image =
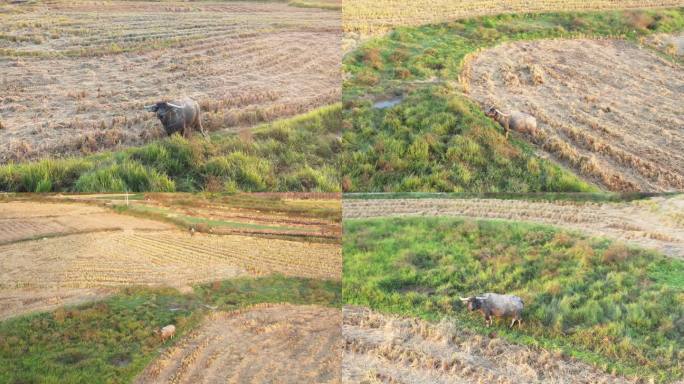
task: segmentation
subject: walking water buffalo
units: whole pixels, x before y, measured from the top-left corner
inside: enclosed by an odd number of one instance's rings
[[[485,111],[485,115],[497,121],[504,129],[506,138],[508,138],[510,130],[512,130],[533,135],[537,132],[537,121],[533,116],[519,111],[514,111],[508,114],[505,114],[493,106]]]
[[[483,315],[487,326],[492,325],[492,316],[497,317],[509,317],[513,319],[510,325],[511,329],[517,320],[519,327],[521,327],[522,313],[524,305],[521,298],[513,295],[504,295],[493,293],[486,293],[483,295],[464,298],[460,296],[460,300],[466,304],[469,311],[480,311]]]
[[[173,336],[175,335],[176,327],[173,325],[168,325],[155,332],[156,333],[160,336],[161,341],[164,342],[169,339],[174,337]]]
[[[163,125],[166,132],[169,136],[174,133],[178,132],[185,137],[190,137],[193,130],[197,130],[201,132],[204,137],[208,137],[201,123],[200,108],[197,102],[189,98],[185,98],[180,100],[176,100],[169,102],[159,102],[155,104],[143,107],[149,112],[155,112],[157,116]]]

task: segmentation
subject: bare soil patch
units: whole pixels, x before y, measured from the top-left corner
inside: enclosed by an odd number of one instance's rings
[[[162,136],[163,132],[154,114],[145,112],[141,107],[160,100],[188,96],[198,101],[203,111],[203,125],[209,130],[237,130],[337,102],[340,96],[341,18],[339,11],[297,7],[275,2],[183,2],[77,1],[52,1],[0,14],[0,86],[3,90],[0,100],[0,141],[7,144],[0,148],[0,163],[77,153],[88,153],[117,147],[137,145]]]
[[[608,375],[586,364],[542,349],[515,345],[500,338],[482,336],[458,327],[447,319],[435,325],[418,319],[384,315],[360,307],[345,307],[343,311],[343,335],[345,343],[342,371],[343,383],[412,383],[416,384],[477,383],[622,383],[638,382],[627,378]]]
[[[459,216],[492,219],[501,219],[549,224],[586,233],[595,236],[604,236],[639,246],[656,249],[670,256],[684,258],[684,196],[677,195],[668,197],[657,197],[646,200],[620,203],[569,202],[565,201],[543,202],[519,200],[479,199],[374,199],[370,200],[348,199],[343,201],[343,213],[345,219],[380,217],[430,216]]]
[[[272,305],[268,304],[228,313],[222,312],[211,314],[202,326],[192,332],[166,351],[137,378],[135,383],[340,383],[340,367],[342,355],[342,342],[341,331],[342,315],[339,309],[314,306]]]
[[[543,154],[573,169],[582,176],[611,191],[671,191],[684,189],[684,117],[681,106],[684,95],[684,72],[680,66],[667,61],[651,51],[625,41],[605,40],[547,40],[506,44],[481,52],[469,61],[464,70],[470,96],[483,106],[496,105],[504,112],[516,110],[532,114],[537,119],[539,130],[524,136],[538,147]]]

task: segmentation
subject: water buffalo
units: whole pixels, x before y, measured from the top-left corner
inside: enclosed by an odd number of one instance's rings
[[[157,116],[163,125],[166,132],[169,136],[177,132],[181,133],[185,138],[190,137],[193,130],[199,130],[205,138],[208,134],[205,132],[201,123],[200,109],[198,103],[191,99],[186,98],[179,100],[175,100],[171,102],[159,102],[155,104],[143,107],[149,112],[155,112]]]
[[[175,335],[176,327],[173,325],[167,325],[162,328],[156,332],[160,337],[161,341],[163,342],[171,338]]]
[[[514,111],[509,114],[505,114],[493,106],[486,110],[485,115],[495,120],[504,128],[506,137],[507,138],[511,129],[520,132],[534,135],[537,130],[537,121],[533,116],[519,111]]]
[[[483,315],[487,326],[492,325],[492,316],[497,317],[512,317],[511,328],[517,321],[520,328],[522,319],[522,313],[524,305],[521,298],[513,295],[504,295],[493,293],[486,293],[483,295],[464,298],[460,296],[460,300],[467,304],[468,311],[480,311]]]

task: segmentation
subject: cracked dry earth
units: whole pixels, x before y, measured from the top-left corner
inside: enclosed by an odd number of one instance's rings
[[[300,306],[285,304],[266,304],[232,312],[216,312],[209,316],[202,325],[185,336],[148,366],[135,382],[139,384],[153,383],[200,384],[227,383],[280,383],[284,384],[315,383],[329,384],[340,383],[340,370],[342,350],[341,324],[343,318],[340,309],[317,306]]]
[[[675,195],[618,203],[604,203],[557,201],[551,202],[491,199],[374,199],[370,200],[348,199],[343,200],[343,219],[351,219],[381,217],[449,216],[488,219],[500,219],[548,224],[562,228],[576,230],[592,236],[601,236],[643,247],[655,249],[671,257],[684,258],[684,195]]]
[[[457,327],[447,320],[434,324],[421,320],[380,314],[364,308],[347,306],[343,310],[343,335],[345,343],[342,367],[343,383],[386,384],[480,384],[555,383],[559,384],[636,383],[633,379],[608,375],[584,363],[548,352],[542,349],[516,345],[500,339],[479,335]]]
[[[494,105],[506,113],[517,110],[536,116],[539,130],[523,135],[536,145],[541,154],[571,168],[583,177],[607,190],[648,192],[677,191],[684,189],[684,117],[682,106],[684,95],[684,72],[681,66],[663,59],[650,50],[622,40],[542,40],[542,41],[507,43],[481,52],[467,60],[464,70],[469,96],[484,106]]]
[[[65,304],[78,303],[91,298],[98,298],[116,288],[133,285],[168,286],[183,288],[191,284],[225,279],[245,275],[262,275],[274,273],[314,278],[339,279],[341,275],[341,251],[338,244],[313,243],[235,235],[191,234],[154,221],[116,214],[99,207],[31,202],[29,206],[12,203],[3,203],[3,207],[11,209],[0,209],[0,221],[5,229],[16,228],[17,233],[4,234],[5,238],[21,240],[0,244],[0,319],[36,310],[46,310]],[[18,209],[25,209],[26,215],[18,217],[13,213]],[[77,233],[72,232],[72,225],[76,226]],[[92,214],[99,219],[91,220]]]

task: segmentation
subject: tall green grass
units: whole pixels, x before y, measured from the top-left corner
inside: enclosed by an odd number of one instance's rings
[[[372,108],[370,101],[360,101],[344,112],[352,125],[352,129],[345,131],[341,163],[344,192],[428,192],[432,191],[453,192],[518,192],[573,191],[584,192],[597,190],[568,171],[548,161],[537,157],[530,146],[520,141],[508,141],[491,120],[485,117],[473,102],[442,87],[429,87],[414,91],[400,104],[386,111]]]
[[[27,163],[0,166],[0,191],[33,192],[63,191],[68,192],[179,191],[222,191],[226,192],[283,191],[292,192],[307,191],[335,192],[340,190],[339,170],[336,164],[341,147],[338,136],[341,130],[341,105],[334,105],[316,110],[300,116],[267,124],[255,129],[251,134],[231,135],[213,135],[210,141],[197,137],[189,140],[177,135],[139,147],[93,155],[81,158],[49,159]]]
[[[606,239],[592,238],[547,226],[490,220],[477,221],[455,218],[406,218],[404,219],[345,220],[343,286],[343,296],[346,304],[362,305],[383,311],[412,315],[434,320],[448,315],[463,326],[482,333],[491,332],[484,326],[481,315],[468,313],[457,297],[490,292],[517,294],[525,301],[524,327],[508,331],[506,321],[496,325],[496,333],[515,342],[558,350],[612,372],[649,377],[665,382],[684,376],[684,281],[681,277],[684,262],[667,258],[653,251],[628,247]]]
[[[51,312],[25,316],[0,322],[0,382],[9,384],[40,383],[50,384],[77,383],[97,384],[130,383],[159,353],[160,349],[178,340],[198,324],[207,312],[206,306],[216,306],[220,310],[232,310],[259,303],[272,303],[315,304],[340,307],[341,297],[339,282],[270,276],[261,278],[244,278],[197,286],[194,293],[184,295],[173,289],[131,288],[106,300],[76,307],[61,308]],[[154,331],[168,324],[175,324],[178,336],[163,344]]]
[[[385,37],[370,40],[346,56],[343,65],[348,77],[343,83],[344,117],[348,128],[343,136],[344,148],[341,158],[343,191],[352,192],[442,191],[447,192],[571,192],[597,190],[567,170],[535,155],[530,146],[516,137],[506,140],[500,127],[484,115],[480,108],[465,96],[459,80],[465,58],[470,54],[508,41],[581,37],[616,37],[635,40],[652,33],[684,31],[684,8],[668,9],[582,13],[512,14],[482,17],[420,27],[400,27]],[[407,96],[399,105],[382,110],[374,109],[371,101],[391,97],[398,94]]]

